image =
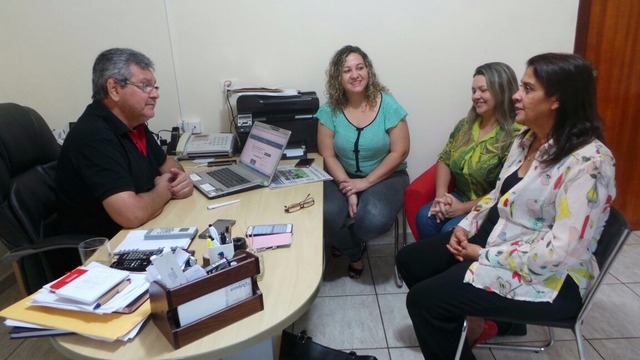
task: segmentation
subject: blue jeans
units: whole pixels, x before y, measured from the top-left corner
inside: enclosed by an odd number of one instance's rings
[[[419,238],[422,239],[432,237],[438,234],[450,231],[468,214],[464,214],[451,218],[447,218],[442,221],[438,222],[435,215],[428,216],[429,210],[431,209],[433,202],[431,202],[419,209],[416,215],[416,227],[418,231]],[[450,194],[460,201],[464,201],[462,197],[454,192]]]
[[[344,222],[349,215],[347,198],[340,191],[336,183],[329,181],[324,181],[324,216],[323,223],[324,239],[338,250],[352,262],[358,261],[361,256],[361,249],[362,243],[388,232],[395,220],[397,214],[403,206],[404,189],[409,185],[409,177],[406,171],[399,171],[391,174],[388,178],[357,194],[358,198],[358,208],[353,223],[347,226]]]

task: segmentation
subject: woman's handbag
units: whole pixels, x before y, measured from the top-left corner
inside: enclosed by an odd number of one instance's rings
[[[302,330],[298,335],[285,331],[282,332],[282,337],[279,360],[350,360],[354,359],[361,360],[377,360],[375,356],[359,355],[352,351],[348,353],[338,350],[330,348],[312,341],[312,338],[306,334],[306,330]]]

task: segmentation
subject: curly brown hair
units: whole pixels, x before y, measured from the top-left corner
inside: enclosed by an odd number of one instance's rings
[[[326,71],[327,81],[325,86],[327,99],[332,111],[336,112],[341,110],[347,105],[348,101],[345,90],[341,84],[342,69],[346,59],[351,53],[357,53],[362,57],[368,73],[368,82],[365,91],[367,104],[371,107],[377,106],[377,100],[379,92],[385,92],[389,93],[389,90],[379,81],[369,56],[357,46],[347,45],[338,50],[331,59],[329,66]]]

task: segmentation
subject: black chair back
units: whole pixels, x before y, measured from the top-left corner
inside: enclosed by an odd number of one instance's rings
[[[9,250],[38,242],[45,235],[40,231],[43,224],[49,216],[55,213],[55,188],[48,186],[38,189],[39,182],[49,183],[50,179],[40,179],[40,174],[49,177],[55,175],[55,162],[59,155],[60,147],[49,127],[41,116],[32,109],[11,103],[0,104],[0,165],[4,167],[0,179],[0,240],[6,245]],[[16,204],[22,204],[22,212],[30,216],[23,218],[16,214]],[[47,207],[46,212],[27,208],[31,206],[38,207],[42,206]],[[40,204],[22,202],[21,197],[30,198],[29,201],[40,201]],[[39,193],[48,194],[46,199],[37,199]],[[32,190],[31,195],[25,193]],[[54,197],[50,198],[51,193]]]
[[[0,172],[0,239],[9,251],[5,258],[17,262],[19,284],[26,293],[32,293],[48,282],[60,276],[80,263],[78,251],[74,247],[82,239],[74,236],[66,237],[59,234],[57,219],[57,208],[55,182],[55,169],[61,147],[44,119],[34,109],[11,103],[2,103],[0,107]]]
[[[607,263],[617,251],[616,250],[622,245],[621,242],[625,239],[624,234],[630,231],[628,223],[617,209],[611,207],[609,216],[599,240],[594,255],[598,264],[599,269],[603,269]]]

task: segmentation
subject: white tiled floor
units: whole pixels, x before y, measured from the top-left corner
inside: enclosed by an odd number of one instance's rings
[[[391,233],[369,242],[366,266],[362,277],[356,281],[346,277],[347,259],[328,256],[322,287],[316,300],[308,312],[289,328],[296,332],[305,329],[314,340],[327,346],[376,356],[380,360],[404,360],[423,359],[405,307],[406,287],[399,289],[393,283],[393,238]],[[638,359],[640,352],[640,265],[640,232],[636,231],[628,241],[612,269],[585,321],[583,328],[588,359],[611,360]],[[535,353],[482,350],[474,351],[478,360],[535,359],[577,359],[577,351],[573,334],[569,330],[556,332],[559,341],[545,353]],[[53,349],[47,338],[32,339],[21,341],[9,340],[6,327],[0,325],[0,359],[63,359],[64,357]],[[545,339],[546,329],[530,326],[526,337],[502,338],[520,342],[533,342]],[[0,309],[19,300],[18,289],[14,286],[0,296]]]
[[[323,282],[319,295],[309,311],[293,324],[292,328],[295,333],[305,329],[315,341],[328,346],[345,350],[354,350],[360,354],[374,355],[380,360],[404,360],[423,359],[405,307],[406,287],[399,289],[393,283],[393,237],[390,233],[369,243],[365,271],[360,279],[354,281],[346,276],[347,262],[346,258],[333,258],[328,254]],[[640,232],[636,231],[630,238],[611,270],[606,282],[601,288],[583,326],[587,358],[609,360],[638,359],[640,351],[640,265]],[[483,349],[474,351],[478,360],[535,359],[578,359],[573,333],[568,330],[560,330],[555,332],[558,342],[545,353],[533,353]],[[529,326],[527,336],[500,339],[521,342],[540,342],[546,339],[547,333],[545,328]]]

